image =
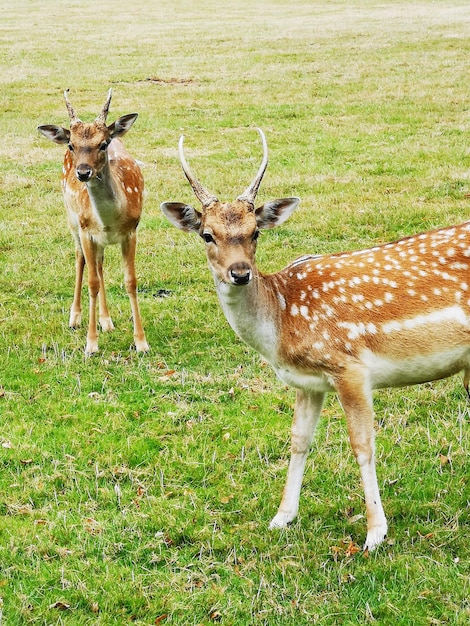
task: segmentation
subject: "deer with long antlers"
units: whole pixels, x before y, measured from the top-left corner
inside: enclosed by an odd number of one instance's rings
[[[253,183],[233,202],[222,203],[196,179],[185,159],[182,136],[178,149],[183,170],[202,207],[201,212],[181,202],[166,202],[161,205],[163,213],[178,229],[197,232],[205,242],[207,256],[221,306],[233,330],[268,361],[283,382],[296,388],[296,402],[292,428],[291,455],[286,483],[278,512],[269,524],[272,529],[285,527],[296,518],[307,455],[327,392],[336,390],[346,415],[350,442],[360,469],[367,512],[367,535],[363,549],[372,550],[384,540],[387,532],[387,522],[382,505],[376,476],[374,416],[371,391],[378,388],[407,386],[448,377],[463,370],[467,389],[470,369],[470,222],[417,235],[391,243],[353,252],[302,257],[277,273],[265,275],[254,264],[259,230],[273,227],[285,221],[300,203],[297,197],[272,200],[255,209],[255,199],[268,162],[267,140],[260,129],[264,158]]]
[[[37,128],[45,137],[58,144],[66,144],[68,148],[65,154],[62,173],[62,187],[69,227],[75,241],[76,253],[75,267],[76,271],[74,296],[70,314],[69,326],[75,328],[81,325],[81,291],[85,263],[88,269],[89,307],[89,319],[85,352],[88,356],[98,351],[98,342],[96,312],[96,299],[99,303],[99,322],[103,331],[112,331],[114,327],[107,305],[103,275],[104,248],[111,244],[120,244],[124,265],[125,286],[130,299],[134,328],[134,339],[136,351],[147,352],[149,348],[142,325],[137,296],[137,283],[135,271],[136,233],[142,210],[144,183],[140,168],[124,147],[120,139],[130,128],[137,118],[137,113],[124,115],[110,125],[106,124],[112,93],[110,89],[103,109],[92,123],[83,122],[76,114],[68,98],[68,90],[63,94],[70,119],[70,129],[55,125],[42,125]]]

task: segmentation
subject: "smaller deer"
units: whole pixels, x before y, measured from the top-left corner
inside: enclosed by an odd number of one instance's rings
[[[141,171],[136,162],[125,149],[120,139],[130,128],[137,118],[137,113],[124,115],[107,127],[106,122],[112,95],[110,88],[103,110],[93,122],[87,123],[78,118],[68,98],[68,90],[63,92],[70,121],[70,130],[56,125],[42,125],[37,128],[45,137],[58,144],[66,144],[68,148],[65,154],[62,173],[62,188],[69,227],[74,238],[76,251],[75,267],[76,271],[74,296],[70,314],[69,326],[75,328],[81,325],[81,291],[85,262],[88,268],[89,304],[89,320],[85,352],[88,356],[98,351],[98,341],[96,315],[96,300],[99,299],[99,321],[103,332],[115,329],[107,305],[103,275],[104,247],[113,244],[120,244],[123,258],[125,285],[130,301],[134,327],[134,341],[137,352],[145,352],[149,350],[142,325],[137,296],[137,282],[135,273],[136,233],[142,210],[144,183]]]
[[[197,232],[203,239],[220,303],[229,323],[238,335],[270,362],[280,379],[297,390],[291,442],[291,457],[282,500],[269,528],[285,527],[296,518],[307,455],[327,392],[336,391],[345,411],[350,442],[360,469],[367,512],[367,534],[364,549],[372,550],[384,540],[387,532],[387,522],[382,505],[376,475],[374,418],[372,391],[377,388],[400,387],[448,377],[463,370],[465,374],[464,383],[468,389],[470,365],[470,222],[417,235],[388,244],[348,253],[304,256],[275,274],[262,274],[255,266],[255,253],[260,230],[272,228],[286,220],[300,203],[297,197],[272,200],[255,209],[255,198],[268,162],[267,144],[263,133],[259,130],[263,144],[264,159],[253,182],[234,202],[222,203],[197,180],[185,160],[182,136],[178,146],[183,170],[202,207],[201,212],[182,202],[166,202],[161,205],[163,213],[178,229]]]

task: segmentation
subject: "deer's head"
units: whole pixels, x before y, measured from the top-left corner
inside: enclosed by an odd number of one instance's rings
[[[235,201],[224,203],[219,201],[216,196],[207,191],[195,177],[187,163],[184,155],[182,135],[179,144],[179,153],[183,170],[194,192],[202,207],[201,212],[182,202],[163,202],[161,208],[168,220],[181,230],[197,232],[205,242],[209,264],[216,279],[225,283],[239,286],[246,285],[252,280],[255,261],[256,244],[260,229],[271,228],[285,221],[298,206],[300,199],[296,197],[271,200],[255,209],[255,201],[257,193],[268,163],[267,143],[263,132],[258,128],[263,144],[263,160],[253,181]]]
[[[112,95],[112,90],[110,89],[103,109],[94,121],[90,123],[83,122],[76,114],[68,98],[68,90],[63,93],[70,119],[70,129],[55,125],[42,125],[37,128],[45,137],[56,143],[68,145],[68,154],[65,158],[70,161],[70,169],[74,171],[77,178],[82,182],[88,182],[95,178],[99,178],[107,163],[107,150],[112,139],[124,135],[130,128],[138,116],[136,113],[123,116],[108,126],[106,122]]]

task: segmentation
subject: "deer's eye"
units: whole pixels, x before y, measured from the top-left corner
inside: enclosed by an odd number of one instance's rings
[[[68,145],[68,149],[72,152],[74,151],[74,148],[72,144],[73,143],[69,143]]]
[[[103,141],[100,146],[99,149],[101,151],[105,151],[108,147],[108,142],[104,141]]]
[[[202,235],[203,240],[207,243],[213,243],[215,242],[213,236],[208,232],[204,232]]]
[[[257,229],[253,234],[252,238],[254,242],[255,241],[258,239],[258,238],[260,234],[260,231]]]

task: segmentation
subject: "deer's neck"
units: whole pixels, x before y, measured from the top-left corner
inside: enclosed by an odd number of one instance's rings
[[[273,300],[273,296],[268,284],[268,278],[255,270],[252,282],[245,286],[228,285],[215,279],[217,293],[221,306],[229,324],[240,338],[271,362],[275,361],[278,348],[278,338],[277,307]]]
[[[113,177],[109,162],[98,176],[86,183],[88,193],[94,210],[104,225],[113,224],[116,213],[120,211],[121,207],[119,189]]]

